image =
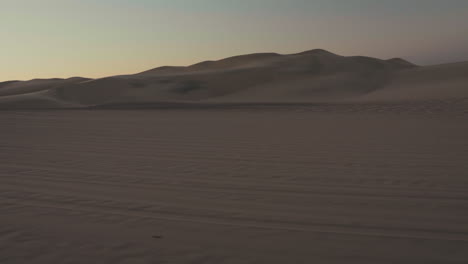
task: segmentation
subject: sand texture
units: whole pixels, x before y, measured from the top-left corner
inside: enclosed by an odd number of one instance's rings
[[[402,108],[357,107],[346,110],[344,106],[251,108],[246,107],[231,109],[87,110],[39,111],[1,111],[0,154],[0,263],[362,263],[465,263],[468,258],[468,127],[465,115],[450,112],[432,113],[419,109],[403,112]]]

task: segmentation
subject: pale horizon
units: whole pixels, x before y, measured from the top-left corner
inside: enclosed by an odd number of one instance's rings
[[[246,2],[213,1],[209,0],[195,2],[185,1],[151,1],[143,0],[129,1],[123,0],[94,2],[89,0],[79,1],[67,1],[49,0],[43,1],[20,0],[4,2],[0,11],[0,34],[10,36],[3,41],[0,56],[3,60],[0,67],[0,81],[46,78],[67,78],[77,76],[92,78],[135,73],[166,65],[184,66],[207,60],[215,60],[238,55],[262,52],[272,52],[288,54],[319,48],[344,56],[362,55],[384,59],[399,57],[420,65],[441,64],[468,60],[468,39],[461,26],[468,15],[468,2],[455,0],[441,2],[429,0],[393,1],[389,3],[376,3],[370,0],[356,1],[317,1],[309,2],[297,0],[287,2],[258,0]]]

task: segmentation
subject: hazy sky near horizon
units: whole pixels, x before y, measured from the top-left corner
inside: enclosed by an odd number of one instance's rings
[[[383,58],[402,57],[419,64],[434,64],[468,60],[468,0],[253,0],[31,0],[0,0],[0,81],[21,79],[81,76],[94,78],[120,74],[130,74],[165,65],[189,65],[200,61],[218,59],[235,55],[259,52],[293,53],[316,48],[321,48],[343,55],[363,55]]]

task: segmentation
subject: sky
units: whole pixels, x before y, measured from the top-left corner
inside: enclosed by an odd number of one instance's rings
[[[0,81],[58,77],[63,78],[78,76],[96,78],[113,75],[136,73],[163,65],[187,65],[206,60],[214,60],[236,55],[260,52],[294,53],[317,48],[322,48],[341,55],[365,55],[384,59],[401,57],[422,65],[428,65],[468,60],[468,0],[255,0],[0,0]]]

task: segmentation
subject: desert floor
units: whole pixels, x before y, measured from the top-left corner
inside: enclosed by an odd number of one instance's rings
[[[0,263],[324,263],[412,263],[468,263],[468,131],[467,113],[436,112],[422,108],[376,107],[339,107],[335,109],[304,107],[280,107],[225,109],[96,110],[10,111],[0,112]]]

